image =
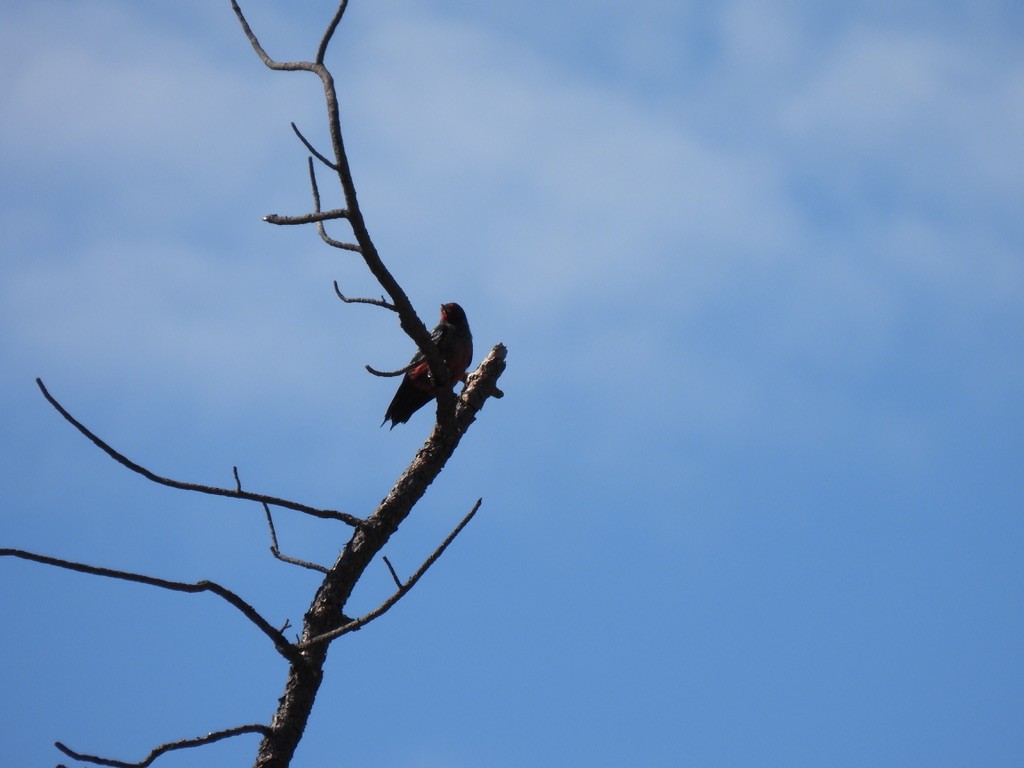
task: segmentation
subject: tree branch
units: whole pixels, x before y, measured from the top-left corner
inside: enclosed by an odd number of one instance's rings
[[[333,239],[327,233],[322,220],[316,220],[318,233],[322,240],[329,245],[341,249],[350,250],[356,252],[361,252],[360,246],[356,244],[347,243]],[[310,182],[314,205],[314,213],[319,214],[321,210],[320,194],[316,178],[315,169],[311,157],[307,159]],[[346,218],[349,218],[348,213],[346,210]]]
[[[79,753],[70,749],[60,742],[55,742],[55,747],[72,759],[115,768],[146,768],[164,753],[175,750],[200,746],[213,743],[228,738],[248,733],[258,733],[266,736],[269,732],[269,727],[259,724],[251,724],[214,732],[205,736],[165,743],[153,749],[145,759],[139,762],[131,763]]]
[[[395,583],[397,588],[401,589],[403,585],[396,572],[393,566],[387,556],[383,556],[383,562],[387,567]]]
[[[327,49],[338,25],[347,7],[347,0],[341,0],[335,15],[329,24],[326,30],[318,48],[315,61],[319,65],[323,65]]]
[[[287,556],[282,554],[279,549],[275,526],[272,517],[269,505],[265,503],[262,504],[264,510],[269,529],[271,540],[270,550],[274,557],[284,562],[324,573],[328,570],[326,567],[307,561]],[[240,478],[237,467],[235,465],[233,472],[236,483],[237,490],[242,491]]]
[[[353,303],[366,304],[381,307],[393,311],[397,311],[396,307],[392,304],[386,301],[382,295],[381,300],[369,298],[352,298],[346,296],[341,292],[337,280],[333,283],[335,292],[339,299],[345,303]]]
[[[400,326],[424,355],[434,381],[443,381],[447,370],[442,357],[425,325],[413,307],[407,295],[380,258],[363,219],[342,135],[338,99],[331,71],[323,64],[327,49],[347,6],[347,0],[341,1],[320,42],[314,62],[278,62],[269,57],[250,27],[236,1],[230,1],[248,40],[263,63],[273,70],[302,71],[312,72],[320,79],[323,86],[328,116],[328,124],[335,161],[331,165],[337,172],[344,196],[356,244],[337,241],[327,235],[322,222],[316,222],[322,241],[333,247],[359,252],[370,271],[391,298],[400,320]]]
[[[88,574],[143,584],[177,592],[192,593],[210,592],[218,596],[236,608],[268,637],[272,640],[279,653],[292,663],[303,663],[302,656],[283,634],[271,625],[250,605],[233,592],[214,582],[204,580],[194,583],[172,581],[146,575],[89,565],[12,548],[0,548],[0,556],[10,556],[65,569]]]
[[[261,494],[178,481],[158,475],[129,459],[102,440],[76,419],[51,395],[41,380],[37,377],[36,382],[46,400],[57,410],[60,415],[99,448],[118,463],[130,470],[157,484],[177,489],[251,501],[263,502],[278,507],[290,509],[319,518],[339,520],[355,528],[362,523],[361,519],[349,514],[333,510],[319,509],[288,500]]]
[[[444,552],[475,515],[482,503],[482,499],[478,499],[470,511],[441,544],[405,583],[401,583],[389,561],[385,561],[398,587],[397,591],[387,600],[371,612],[336,629],[301,642],[296,646],[300,651],[329,641],[358,629],[384,614],[412,589],[419,580]]]
[[[336,219],[344,219],[348,215],[346,209],[334,209],[327,211],[314,212],[308,214],[292,216],[287,216],[276,214],[268,214],[262,218],[265,222],[277,225],[297,225],[313,223]]]
[[[236,0],[231,0],[232,7],[241,24],[243,31],[256,53],[264,64],[271,69],[281,71],[314,71],[314,64],[310,62],[277,62],[268,55],[247,22]]]
[[[453,418],[437,423],[411,463],[363,526],[357,528],[324,579],[304,618],[300,643],[307,665],[291,667],[277,711],[271,724],[272,734],[262,741],[254,768],[287,768],[308,721],[320,685],[331,637],[353,631],[387,610],[394,602],[382,605],[374,612],[354,621],[345,618],[344,608],[355,586],[368,566],[407,517],[457,448],[461,438],[489,397],[497,391],[496,384],[505,367],[506,348],[499,343],[492,349],[478,368],[468,376],[466,386],[455,404]]]
[[[300,131],[295,123],[291,121],[290,125],[293,131],[309,152],[328,167],[335,171],[338,170],[336,163],[332,162],[316,149],[306,138]]]
[[[292,666],[268,734],[260,746],[254,768],[285,768],[289,765],[308,722],[323,675],[330,639],[359,627],[388,610],[410,588],[475,513],[480,502],[440,548],[389,601],[355,622],[345,617],[344,609],[354,588],[368,566],[412,510],[445,465],[488,397],[501,395],[495,383],[504,371],[506,351],[499,343],[469,378],[460,396],[445,388],[436,393],[437,417],[433,430],[411,463],[372,514],[358,526],[326,575],[304,618],[300,643],[306,664]],[[333,163],[326,163],[336,171],[355,244],[337,241],[327,235],[323,220],[315,221],[320,238],[330,246],[357,251],[391,302],[381,299],[397,313],[400,326],[421,351],[434,381],[444,381],[449,374],[442,355],[405,292],[380,257],[370,235],[360,207],[342,134],[338,97],[332,73],[324,63],[327,50],[348,3],[341,0],[321,40],[314,62],[277,63],[266,54],[242,15],[235,0],[231,3],[253,48],[264,63],[272,69],[305,70],[317,75],[323,87]],[[308,161],[315,213],[322,211],[312,156]],[[300,136],[300,140],[322,161],[326,160]]]
[[[325,574],[328,572],[328,568],[313,562],[300,559],[281,554],[278,544],[276,533],[269,506],[267,504],[263,504],[271,538],[271,545],[270,550],[275,558],[287,563]]]

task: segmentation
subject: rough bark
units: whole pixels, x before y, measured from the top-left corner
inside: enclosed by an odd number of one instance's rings
[[[255,768],[285,768],[289,765],[307,724],[321,682],[330,639],[315,643],[316,638],[341,628],[348,620],[342,614],[354,587],[369,564],[396,531],[443,468],[487,398],[497,393],[496,383],[505,366],[506,348],[500,344],[493,348],[479,368],[471,375],[455,409],[454,418],[445,423],[438,422],[412,462],[374,512],[355,529],[349,541],[325,577],[305,617],[300,643],[303,659],[290,665],[284,692],[267,734],[261,742]]]

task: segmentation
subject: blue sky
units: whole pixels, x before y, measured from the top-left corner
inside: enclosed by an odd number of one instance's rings
[[[385,618],[333,646],[325,684],[295,765],[428,766],[1012,766],[1024,761],[1024,79],[1020,3],[645,2],[475,3],[354,0],[331,52],[360,200],[378,248],[430,324],[442,300],[467,308],[479,355],[499,340],[509,347],[504,400],[489,402],[453,460],[386,551],[400,573],[409,574],[481,495],[482,511],[420,585]],[[139,463],[179,479],[230,486],[233,464],[248,488],[365,515],[386,492],[429,429],[428,412],[392,432],[377,428],[393,390],[361,367],[400,368],[412,349],[388,313],[338,303],[330,281],[359,296],[377,292],[359,261],[321,245],[313,230],[266,226],[261,216],[309,209],[304,153],[287,122],[326,147],[319,89],[313,78],[266,71],[245,42],[227,3],[54,2],[2,3],[0,142],[0,285],[2,545],[180,580],[214,579],[247,597],[274,623],[299,623],[317,579],[271,558],[261,509],[157,488],[113,464],[49,410],[32,381],[38,375],[74,414]],[[131,761],[155,744],[271,717],[286,671],[265,638],[213,597],[176,595],[5,560],[0,595],[8,626],[0,640],[6,758],[19,766],[57,763],[53,741]],[[243,6],[271,55],[309,58],[334,5],[250,0]],[[279,512],[276,525],[285,552],[329,563],[348,531]],[[168,766],[248,765],[255,736],[160,759]],[[355,595],[350,613],[369,610],[389,594],[390,576],[378,562]],[[325,206],[341,202],[324,176]]]

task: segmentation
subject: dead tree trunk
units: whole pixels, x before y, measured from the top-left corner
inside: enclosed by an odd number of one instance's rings
[[[120,768],[144,768],[168,751],[196,747],[247,733],[262,734],[255,765],[259,768],[287,768],[306,728],[321,683],[330,644],[343,635],[360,628],[384,614],[412,588],[474,516],[482,503],[478,499],[461,522],[406,581],[401,581],[385,557],[397,590],[370,613],[353,619],[343,613],[356,584],[447,463],[487,398],[503,396],[496,384],[505,367],[506,348],[496,343],[476,370],[466,376],[472,345],[467,323],[461,345],[454,353],[446,347],[441,325],[431,336],[405,293],[381,259],[369,234],[359,205],[342,137],[335,81],[323,59],[348,2],[341,0],[311,61],[278,62],[269,57],[251,29],[236,1],[230,2],[248,40],[264,64],[274,70],[307,72],[319,77],[324,89],[332,159],[316,150],[293,123],[293,130],[311,154],[308,161],[313,211],[295,216],[268,215],[264,220],[275,225],[313,224],[326,245],[360,256],[388,298],[349,298],[334,284],[339,298],[346,303],[368,304],[397,314],[400,327],[417,346],[417,356],[407,368],[386,375],[366,366],[377,376],[403,375],[437,402],[435,427],[410,464],[372,514],[364,519],[338,510],[318,509],[295,501],[244,490],[235,469],[236,488],[213,487],[171,479],[152,472],[111,447],[77,419],[36,380],[45,398],[69,423],[117,462],[155,483],[183,490],[257,502],[263,506],[270,531],[272,553],[281,560],[321,572],[324,577],[306,613],[299,639],[294,643],[237,594],[211,581],[188,583],[80,563],[10,548],[0,549],[0,557],[13,557],[79,572],[136,582],[163,589],[188,593],[211,592],[239,611],[270,640],[289,666],[285,688],[270,724],[249,724],[157,745],[144,760],[132,763],[77,752],[58,742],[56,746],[72,759]],[[323,519],[340,521],[352,527],[352,535],[330,568],[284,556],[278,550],[271,508],[292,510]],[[314,158],[337,178],[346,207],[322,210]],[[326,233],[325,222],[347,221],[352,239],[337,240]],[[466,383],[458,396],[451,389],[457,379]],[[417,408],[427,397],[416,395]]]
[[[305,617],[301,641],[298,645],[302,658],[291,663],[285,690],[267,734],[262,742],[256,764],[257,768],[283,768],[288,765],[302,735],[322,679],[328,644],[331,640],[362,625],[362,620],[345,620],[343,611],[353,589],[367,566],[405,519],[447,462],[504,368],[505,348],[498,344],[470,380],[457,407],[454,419],[448,428],[438,424],[413,461],[372,515],[357,527],[348,543],[325,577]],[[478,502],[460,525],[424,565],[428,567],[480,507]],[[399,586],[397,597],[413,585],[411,580]]]

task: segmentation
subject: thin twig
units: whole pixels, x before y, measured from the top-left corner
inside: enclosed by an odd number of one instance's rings
[[[291,557],[283,554],[277,548],[272,548],[271,551],[275,558],[287,563],[325,574],[329,572],[328,568],[313,562]]]
[[[315,172],[315,168],[313,164],[312,157],[307,157],[307,164],[315,212],[321,212],[321,203],[319,189]]]
[[[341,291],[337,281],[333,281],[335,293],[343,303],[349,303],[366,304],[376,306],[397,312],[397,309],[394,304],[390,303],[382,296],[381,299],[365,298],[355,298],[345,296]]]
[[[272,540],[270,550],[274,557],[284,562],[311,570],[326,574],[330,571],[328,568],[313,562],[300,559],[285,555],[280,551],[272,518],[269,505],[263,504]]]
[[[359,245],[335,239],[328,235],[322,221],[317,223],[318,232],[323,242],[332,247],[357,253],[361,253],[362,249]]]
[[[36,382],[46,400],[57,410],[60,415],[99,448],[121,465],[155,483],[173,488],[219,496],[266,503],[275,506],[295,510],[318,518],[339,520],[353,527],[358,527],[364,521],[352,515],[334,510],[319,509],[292,501],[266,495],[179,481],[158,475],[129,459],[102,440],[76,419],[51,395],[41,380],[37,378]]]
[[[323,65],[324,60],[328,46],[338,25],[339,24],[347,6],[347,0],[341,0],[338,10],[328,26],[318,48],[315,62],[320,65]]]
[[[404,290],[381,260],[367,228],[360,208],[342,134],[338,99],[333,77],[329,69],[323,63],[327,48],[347,6],[347,0],[342,0],[319,45],[315,62],[277,62],[268,55],[251,29],[236,0],[230,1],[248,40],[263,63],[273,70],[298,70],[311,72],[319,78],[323,86],[328,116],[328,126],[335,163],[328,163],[338,174],[356,243],[339,241],[327,235],[323,222],[317,222],[318,233],[323,241],[330,246],[359,253],[370,271],[393,301],[400,320],[400,326],[423,354],[434,379],[440,381],[446,375],[446,368],[441,354]],[[315,210],[319,211],[319,194],[315,191],[316,205]],[[320,158],[324,158],[319,152],[313,152]]]
[[[271,540],[270,550],[274,557],[284,562],[320,572],[325,574],[329,571],[327,568],[318,564],[284,555],[280,551],[275,527],[269,505],[265,503],[262,504],[264,510],[269,529]],[[235,465],[233,472],[236,482],[237,490],[242,491],[241,483],[237,467]]]
[[[303,620],[305,667],[292,668],[275,716],[273,737],[264,738],[257,760],[260,764],[284,765],[291,759],[306,726],[321,679],[329,639],[357,629],[387,611],[411,587],[474,514],[480,502],[398,594],[358,621],[347,618],[342,611],[366,566],[407,516],[458,446],[463,435],[485,403],[505,367],[506,349],[499,343],[469,378],[460,398],[448,389],[439,392],[438,420],[429,438],[373,514],[358,528],[324,580]],[[433,381],[443,381],[448,373],[443,357],[401,286],[382,261],[370,235],[360,207],[342,135],[339,102],[332,73],[322,62],[348,1],[340,0],[334,17],[324,35],[314,61],[294,64],[290,68],[309,70],[321,80],[326,104],[331,151],[342,191],[355,246],[328,238],[323,222],[317,222],[318,233],[327,244],[357,251],[394,306],[403,332],[411,338],[428,363]],[[267,57],[233,1],[244,31],[263,62],[275,69],[289,69]],[[311,169],[317,212],[320,208],[319,195]]]
[[[292,122],[290,124],[293,131],[309,152],[319,160],[334,171],[338,170],[337,164],[331,161],[314,147],[305,137],[297,127],[296,123]]]
[[[213,743],[228,738],[249,733],[259,733],[265,737],[269,735],[271,731],[267,726],[259,724],[251,724],[214,732],[205,736],[165,743],[153,749],[145,759],[139,762],[126,762],[75,752],[60,742],[55,742],[55,747],[72,759],[115,768],[146,768],[164,753],[175,750],[200,746]]]
[[[346,218],[348,214],[345,209],[332,209],[330,210],[300,215],[290,216],[275,214],[269,214],[263,217],[263,221],[277,225],[299,225],[319,222],[336,219],[342,219]]]
[[[322,240],[333,247],[356,252],[362,252],[359,245],[336,240],[328,235],[321,219],[316,221],[318,233]],[[310,182],[314,205],[314,213],[317,214],[321,213],[321,208],[320,195],[313,163],[312,157],[307,158]],[[348,218],[348,212],[345,217]]]
[[[231,0],[232,7],[241,24],[243,31],[256,53],[266,66],[274,70],[295,71],[315,71],[316,66],[311,62],[278,62],[272,59],[266,52],[251,29],[240,8],[235,0]]]
[[[284,635],[266,621],[254,608],[233,592],[214,582],[203,580],[193,583],[172,581],[146,575],[89,565],[12,548],[0,548],[0,556],[10,556],[78,572],[148,585],[172,591],[192,593],[210,592],[220,597],[237,609],[273,641],[279,653],[293,663],[302,663],[302,656]]]
[[[361,617],[332,630],[299,643],[295,647],[302,651],[319,644],[327,642],[347,633],[358,629],[384,614],[407,593],[411,590],[423,575],[440,556],[475,515],[482,503],[482,499],[478,499],[470,511],[442,543],[427,559],[421,566],[390,598],[375,609]]]
[[[387,556],[383,556],[383,561],[387,567],[396,585],[401,590],[404,586],[400,580],[395,570]]]

